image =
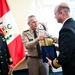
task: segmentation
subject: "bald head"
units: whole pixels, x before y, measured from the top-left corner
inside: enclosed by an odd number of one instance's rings
[[[70,9],[67,3],[63,2],[64,3],[60,3],[60,4],[56,6],[54,11],[55,17],[59,23],[63,23],[66,19],[70,17],[70,13],[69,15],[70,11]]]
[[[62,9],[65,13],[69,13],[70,11],[69,5],[67,3],[63,2],[64,3],[60,3],[60,4],[56,6],[57,11],[60,12]]]

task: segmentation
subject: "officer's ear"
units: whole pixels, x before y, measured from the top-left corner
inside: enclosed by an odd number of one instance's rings
[[[30,27],[29,21],[28,24]]]

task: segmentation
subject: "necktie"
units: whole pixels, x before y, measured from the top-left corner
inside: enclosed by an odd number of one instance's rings
[[[38,42],[36,46],[37,48],[38,56],[40,59],[41,55],[41,48],[39,42]],[[34,32],[34,38],[37,38],[37,35],[35,29]]]

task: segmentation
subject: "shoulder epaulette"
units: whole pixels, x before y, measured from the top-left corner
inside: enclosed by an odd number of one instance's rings
[[[30,30],[26,30],[23,32],[28,32]]]
[[[44,30],[41,28],[39,28],[39,30]]]
[[[39,30],[43,30],[45,29],[39,28]]]

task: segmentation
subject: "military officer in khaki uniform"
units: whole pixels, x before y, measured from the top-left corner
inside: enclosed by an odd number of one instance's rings
[[[28,65],[29,75],[49,75],[49,68],[47,63],[43,63],[42,58],[41,59],[38,55],[37,48],[36,46],[39,41],[40,43],[40,40],[42,40],[46,38],[47,37],[53,38],[51,37],[53,36],[51,36],[43,29],[39,29],[38,26],[38,22],[35,16],[33,15],[32,15],[28,17],[28,24],[30,27],[30,29],[25,31],[24,30],[22,34],[23,42],[25,46],[28,50]],[[36,31],[37,37],[38,38],[34,38],[34,29]],[[56,41],[55,39],[54,41]]]
[[[9,72],[9,68],[11,68],[12,70],[13,66],[11,64],[13,63],[9,53],[7,45],[3,34],[1,28],[0,30],[0,75],[8,75]],[[8,69],[8,65],[10,65],[9,67]]]

